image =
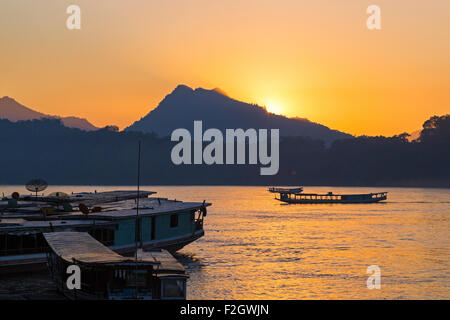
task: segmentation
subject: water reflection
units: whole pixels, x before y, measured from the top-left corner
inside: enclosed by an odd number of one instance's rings
[[[160,186],[141,188],[158,191],[158,196],[195,201],[207,200],[212,203],[205,221],[205,236],[181,250],[176,256],[189,272],[188,298],[193,299],[413,299],[450,298],[450,280],[447,273],[450,268],[450,191],[446,189],[304,187],[309,192],[361,193],[388,191],[388,202],[372,204],[332,204],[282,205],[263,187],[173,187]],[[366,270],[369,265],[377,265],[381,268],[382,278],[381,290],[368,290],[366,286],[367,275]],[[68,192],[110,190],[116,187],[50,187],[47,192],[62,191]],[[20,187],[0,188],[5,193],[19,191]]]

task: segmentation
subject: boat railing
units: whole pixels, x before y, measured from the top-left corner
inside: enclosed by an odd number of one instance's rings
[[[195,231],[202,230],[203,228],[204,217],[206,216],[206,207],[202,207],[202,208],[192,213],[192,220],[194,220],[195,226]]]

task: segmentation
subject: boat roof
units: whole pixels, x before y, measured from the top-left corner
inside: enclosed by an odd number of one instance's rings
[[[67,262],[74,262],[74,260],[90,263],[115,263],[125,261],[125,258],[111,250],[96,240],[87,233],[81,232],[55,232],[51,233],[44,233],[44,236],[47,242],[54,253]]]
[[[118,191],[94,192],[86,192],[76,193],[68,195],[62,196],[35,196],[31,195],[21,196],[19,200],[26,201],[40,202],[51,203],[71,203],[76,204],[83,203],[89,206],[95,205],[101,203],[105,203],[114,202],[131,199],[136,199],[138,195],[137,190],[116,190]],[[151,195],[157,193],[153,191],[139,191],[139,198],[146,198]]]
[[[147,198],[145,199],[141,199],[139,206],[139,216],[156,215],[183,212],[190,210],[197,210],[211,205],[211,203],[201,202],[185,202],[160,198]],[[95,219],[123,219],[136,216],[136,205],[135,201],[130,200],[117,203],[101,205],[102,211],[94,213],[89,213],[88,218]],[[80,212],[75,212],[66,216],[62,216],[61,219],[79,219],[81,214]]]
[[[69,263],[78,262],[89,264],[110,264],[131,262],[135,262],[134,258],[121,256],[104,245],[95,239],[89,234],[85,232],[53,232],[43,234],[52,251],[61,258]],[[154,261],[140,260],[145,263],[153,265],[158,263]]]
[[[113,251],[95,239],[89,234],[85,232],[53,232],[43,234],[52,251],[62,259],[70,263],[78,262],[85,264],[110,265],[148,265],[154,266],[158,270],[162,270],[174,274],[178,273],[183,274],[185,273],[183,266],[177,262],[175,258],[163,249],[159,252],[148,252],[138,255],[138,259],[122,256]]]
[[[143,259],[148,260],[152,259],[160,263],[157,269],[159,275],[168,274],[185,274],[185,270],[181,263],[178,262],[174,256],[167,251],[162,249],[160,250],[150,251],[146,251],[138,250],[138,259]]]

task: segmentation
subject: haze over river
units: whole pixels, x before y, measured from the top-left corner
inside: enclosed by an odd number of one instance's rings
[[[205,219],[205,236],[182,249],[176,256],[185,266],[190,276],[188,286],[188,299],[450,299],[450,189],[390,188],[305,187],[305,192],[362,193],[388,191],[388,200],[382,203],[368,204],[308,204],[284,205],[274,199],[274,195],[267,192],[267,187],[241,187],[200,186],[186,187],[148,186],[140,189],[157,191],[157,196],[186,201],[202,201],[213,202]],[[33,274],[0,276],[0,297],[32,299],[37,298],[58,298],[47,272]],[[57,191],[71,192],[122,189],[133,189],[133,187],[51,186],[45,193]],[[381,290],[368,290],[366,283],[368,276],[366,268],[375,264],[381,269]],[[9,194],[13,191],[28,193],[22,186],[0,186],[0,193]]]

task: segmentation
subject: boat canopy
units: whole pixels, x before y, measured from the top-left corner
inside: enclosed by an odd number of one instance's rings
[[[70,263],[77,262],[87,264],[136,264],[136,261],[132,258],[119,255],[93,238],[90,234],[83,232],[54,232],[52,233],[44,233],[44,236],[52,251],[63,260]],[[139,259],[137,263],[141,265],[156,265],[161,264],[153,259]]]

